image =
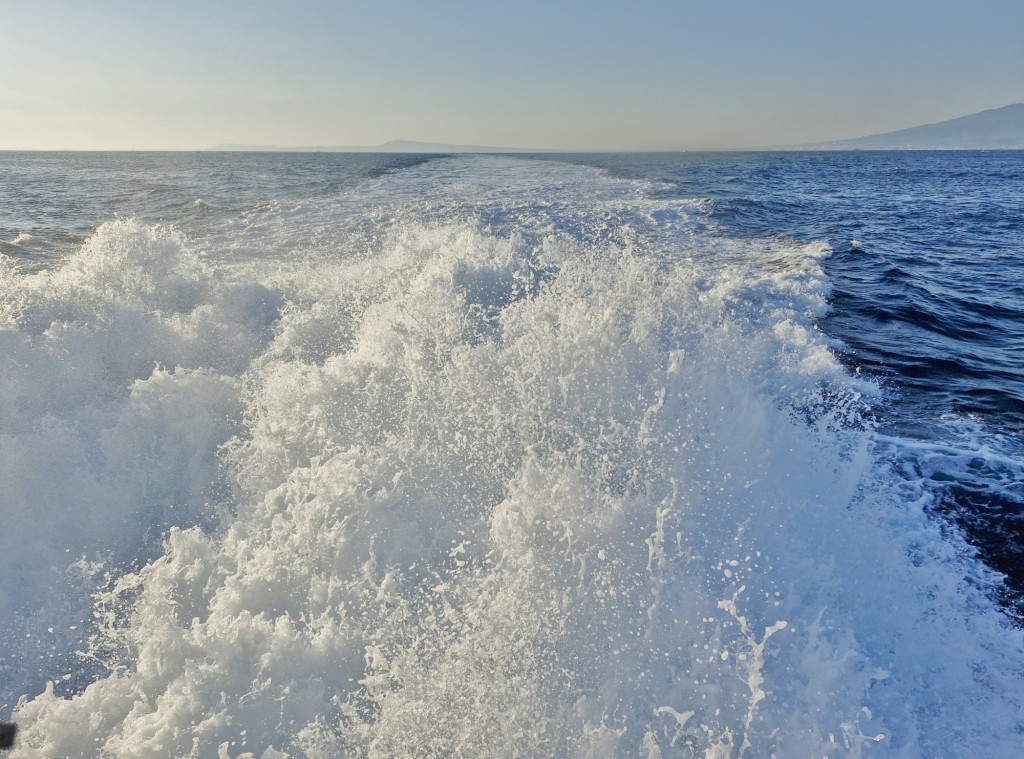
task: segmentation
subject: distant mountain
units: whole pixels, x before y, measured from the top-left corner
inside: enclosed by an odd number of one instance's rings
[[[848,150],[853,149],[884,150],[973,149],[1024,149],[1024,104],[1013,104],[945,121],[852,139],[792,146],[786,149]]]
[[[990,149],[1024,149],[1024,102],[984,111],[945,121],[851,139],[758,149],[779,150],[898,150],[961,149],[971,150]],[[225,143],[206,149],[210,151],[273,152],[370,152],[393,153],[525,153],[560,152],[549,150],[395,140],[374,146],[294,146],[254,145]]]
[[[310,146],[288,147],[265,145],[254,145],[223,143],[206,150],[213,151],[258,152],[372,152],[395,153],[520,153],[545,152],[532,149],[469,145],[461,145],[397,140],[374,146]]]

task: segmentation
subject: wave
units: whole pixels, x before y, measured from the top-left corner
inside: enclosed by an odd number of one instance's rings
[[[898,475],[868,418],[874,386],[846,373],[814,323],[827,309],[829,285],[819,265],[829,250],[781,239],[742,241],[718,235],[694,203],[643,200],[642,188],[583,168],[500,158],[451,158],[383,176],[339,197],[268,207],[239,220],[235,233],[207,251],[168,228],[127,221],[106,224],[60,269],[31,275],[4,269],[2,398],[4,511],[4,636],[14,643],[3,673],[6,693],[35,692],[15,709],[24,740],[13,756],[766,756],[1013,756],[1022,728],[1021,637],[989,598],[998,582],[958,536],[927,516],[925,498]]]

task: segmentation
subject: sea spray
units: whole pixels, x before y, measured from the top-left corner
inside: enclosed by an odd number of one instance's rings
[[[43,685],[42,673],[61,675],[64,687],[84,687],[93,671],[86,661],[84,671],[71,655],[88,634],[89,596],[108,570],[118,573],[156,556],[169,525],[212,524],[211,506],[227,492],[217,459],[217,449],[239,432],[242,412],[236,375],[269,336],[275,296],[260,286],[219,287],[215,297],[209,273],[177,233],[124,220],[105,225],[62,267],[34,274],[5,273],[2,311],[8,315],[0,335],[5,350],[0,393],[0,472],[5,519],[0,556],[6,581],[0,600],[0,623],[8,642],[4,656],[4,698],[13,704],[12,686]]]
[[[368,241],[350,220],[332,258],[309,236],[278,267],[233,260],[184,288],[155,286],[140,297],[135,319],[194,326],[169,340],[140,339],[138,351],[169,345],[180,357],[118,376],[109,393],[115,414],[85,428],[109,443],[173,428],[179,417],[147,409],[161,397],[206,431],[205,468],[190,469],[186,483],[221,504],[212,517],[155,522],[168,533],[161,554],[97,594],[90,655],[107,670],[72,695],[53,687],[18,706],[25,738],[15,756],[747,756],[1012,756],[1020,721],[1020,639],[986,597],[987,579],[955,536],[944,536],[877,456],[861,398],[872,386],[848,378],[812,324],[825,306],[821,245],[662,236],[659,230],[589,225],[588,215],[636,218],[639,201],[572,206],[565,220],[524,223],[515,193],[547,195],[549,175],[494,158],[486,172],[460,158],[448,164],[461,187],[440,169],[380,179],[381,185],[433,199],[393,215],[388,231]],[[181,378],[206,378],[224,391],[227,414],[198,412],[158,389]],[[98,469],[123,491],[147,501],[129,472],[151,466],[127,444]],[[436,202],[468,203],[499,209],[488,224]],[[576,179],[603,197],[614,194],[600,174],[580,170]],[[646,210],[687,229],[687,205]],[[245,339],[210,339],[228,327]],[[495,175],[513,184],[496,194]],[[46,298],[29,290],[27,307]]]

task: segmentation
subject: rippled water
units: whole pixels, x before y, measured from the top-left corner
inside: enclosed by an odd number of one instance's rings
[[[831,311],[818,325],[840,341],[832,347],[851,370],[876,378],[885,392],[885,402],[876,410],[879,427],[898,450],[899,465],[925,480],[934,510],[953,516],[988,562],[1008,575],[1012,590],[1006,602],[1018,608],[1024,587],[1024,484],[1021,467],[1024,451],[1024,152],[941,151],[564,157],[609,169],[619,175],[659,179],[658,197],[706,197],[708,217],[728,233],[754,238],[783,234],[801,240],[826,242],[833,252],[822,264],[829,278]]]
[[[1022,633],[1007,616],[1015,597],[992,568],[1012,571],[1021,491],[1016,279],[1020,154],[886,154],[468,157],[196,154],[0,154],[0,510],[6,522],[0,545],[0,698],[24,727],[17,756],[648,756],[1017,756],[1023,731]]]

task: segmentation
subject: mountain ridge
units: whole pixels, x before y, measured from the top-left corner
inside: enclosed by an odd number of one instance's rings
[[[982,150],[1024,149],[1024,103],[1016,103],[938,122],[854,138],[788,146],[777,149],[792,150],[839,150],[862,149],[889,150],[945,150],[949,149]]]
[[[779,151],[799,150],[1024,150],[1024,103],[1015,103],[947,120],[854,138],[779,146],[763,146],[755,150]],[[447,154],[452,153],[545,153],[574,152],[557,149],[523,148],[440,143],[405,140],[392,140],[379,145],[365,146],[287,146],[223,143],[204,150],[214,152],[336,152]]]

